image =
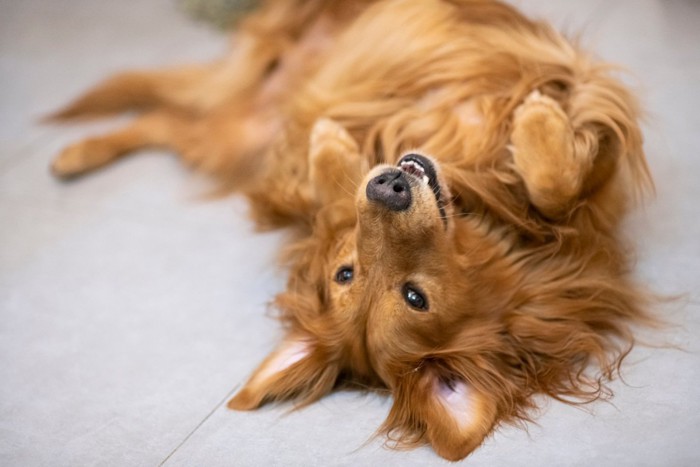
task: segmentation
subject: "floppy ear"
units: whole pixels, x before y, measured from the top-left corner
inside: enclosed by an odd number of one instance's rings
[[[303,403],[309,403],[323,396],[333,388],[339,372],[337,365],[329,362],[328,355],[308,337],[292,335],[287,337],[279,347],[263,361],[244,386],[228,403],[228,407],[235,410],[251,410],[257,408],[267,401],[289,399],[293,397],[303,397]]]
[[[382,428],[392,439],[398,431],[399,435],[398,442],[416,444],[427,441],[440,456],[451,461],[461,460],[479,446],[492,429],[495,423],[497,411],[496,397],[478,391],[468,382],[450,374],[440,367],[426,363],[418,369],[403,376],[394,387],[394,404]]]
[[[309,144],[309,178],[314,198],[322,205],[334,202],[344,198],[354,199],[358,187],[369,168],[369,164],[361,155],[358,145],[348,132],[338,123],[331,119],[323,118],[316,121],[311,132]]]

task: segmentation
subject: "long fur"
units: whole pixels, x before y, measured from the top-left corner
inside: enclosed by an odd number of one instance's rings
[[[617,232],[620,220],[636,198],[652,188],[638,124],[640,111],[634,97],[614,76],[613,68],[596,60],[544,23],[531,21],[508,5],[486,0],[452,0],[332,2],[320,0],[270,1],[245,18],[234,37],[231,54],[217,63],[169,71],[131,72],[112,78],[51,117],[63,119],[139,110],[135,123],[117,133],[90,139],[67,148],[52,166],[59,177],[83,174],[135,149],[151,146],[171,148],[190,164],[215,176],[225,190],[240,192],[250,200],[253,218],[261,228],[294,227],[297,234],[283,253],[290,275],[288,288],[274,300],[288,337],[230,404],[235,409],[252,409],[269,400],[296,398],[308,404],[341,384],[390,389],[396,402],[381,428],[399,447],[430,443],[440,455],[454,461],[468,455],[499,423],[529,420],[536,393],[573,403],[589,402],[611,394],[605,383],[614,377],[634,343],[633,325],[655,323],[646,309],[646,295],[628,279],[628,253]],[[384,250],[401,252],[406,239],[376,238],[381,215],[367,215],[363,196],[367,171],[378,164],[394,164],[404,152],[417,149],[436,158],[444,185],[449,188],[449,255],[415,244],[435,268],[448,263],[461,273],[441,279],[445,300],[453,309],[415,329],[398,319],[377,288],[386,286],[379,280],[362,294],[341,292],[332,280],[338,255],[356,251],[361,265],[367,244],[379,242]],[[555,148],[560,143],[564,154],[550,155],[576,169],[555,172],[537,150],[530,157],[524,148]],[[561,134],[542,135],[548,141],[530,141],[539,117],[546,124],[561,125]],[[462,406],[474,409],[469,423],[449,418]],[[373,321],[381,324],[381,351],[374,342]],[[401,273],[399,265],[386,274]]]

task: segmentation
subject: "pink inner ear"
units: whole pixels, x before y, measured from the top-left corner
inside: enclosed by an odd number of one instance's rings
[[[261,371],[258,375],[256,379],[264,380],[275,374],[284,370],[306,357],[311,353],[311,346],[309,342],[305,340],[290,340],[283,343],[279,349]]]
[[[444,380],[438,377],[435,389],[437,399],[446,410],[448,414],[457,424],[461,428],[469,427],[475,421],[476,413],[476,403],[475,396],[468,384],[463,381],[457,379],[451,380]]]

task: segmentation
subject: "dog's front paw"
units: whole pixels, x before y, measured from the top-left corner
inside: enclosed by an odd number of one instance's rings
[[[317,201],[323,204],[335,201],[343,197],[354,197],[355,191],[362,178],[367,171],[367,163],[361,156],[358,145],[349,133],[338,123],[330,119],[322,118],[315,123],[311,131],[309,143],[309,178],[313,194]]]
[[[556,117],[559,121],[568,125],[568,117],[557,101],[550,97],[541,93],[539,90],[535,90],[528,95],[520,106],[515,109],[514,116],[514,121],[519,121],[525,119],[528,114],[538,113],[543,114],[548,114],[549,117]]]
[[[310,140],[310,158],[315,159],[321,156],[329,150],[338,151],[346,151],[349,153],[358,153],[358,148],[357,144],[353,139],[349,133],[338,123],[333,120],[326,118],[322,118],[316,121],[311,131]]]
[[[579,193],[586,170],[581,161],[576,160],[574,150],[574,133],[568,117],[556,101],[542,94],[537,90],[527,97],[522,105],[515,110],[513,118],[513,130],[511,136],[511,146],[514,164],[524,181],[532,202],[543,214],[555,216],[561,213]]]

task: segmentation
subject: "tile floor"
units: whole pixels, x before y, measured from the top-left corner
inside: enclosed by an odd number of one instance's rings
[[[272,266],[281,234],[254,234],[245,216],[245,205],[236,197],[213,202],[201,200],[208,182],[183,170],[167,153],[145,152],[76,183],[59,183],[48,176],[47,164],[62,146],[83,135],[110,128],[114,122],[60,128],[37,125],[35,120],[107,74],[127,68],[208,60],[223,52],[226,39],[185,19],[170,1],[0,0],[0,441],[0,466],[129,466],[386,465],[446,465],[427,448],[406,452],[388,451],[377,441],[365,443],[386,415],[390,402],[376,395],[337,393],[306,409],[287,415],[285,405],[244,414],[227,411],[220,404],[272,347],[279,335],[276,324],[264,316],[265,303],[285,282]],[[585,411],[549,401],[529,431],[503,427],[465,462],[474,466],[591,466],[700,466],[700,236],[700,111],[700,2],[690,0],[520,1],[516,3],[570,31],[584,31],[584,40],[604,58],[625,64],[631,71],[629,82],[637,89],[650,113],[646,126],[648,156],[658,185],[658,197],[632,216],[626,229],[639,247],[637,275],[659,293],[686,295],[659,310],[679,325],[664,336],[686,351],[640,348],[631,355],[625,370],[627,384],[616,383],[614,404],[597,404]]]

